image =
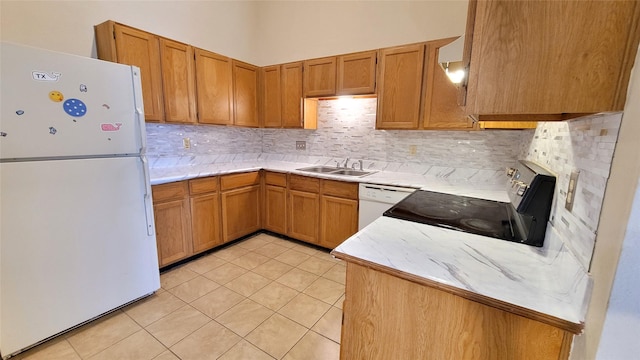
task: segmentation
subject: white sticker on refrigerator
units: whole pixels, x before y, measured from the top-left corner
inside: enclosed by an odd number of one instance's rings
[[[32,71],[32,76],[34,80],[39,81],[58,81],[62,74],[57,72],[53,72],[49,73],[41,71]]]

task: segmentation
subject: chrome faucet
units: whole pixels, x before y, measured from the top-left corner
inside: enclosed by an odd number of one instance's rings
[[[343,165],[344,168],[348,168],[348,164],[349,158],[347,157],[344,163],[344,167]]]
[[[359,170],[362,171],[363,171],[363,160],[358,160],[358,163],[354,162],[351,167],[353,169],[351,170],[356,170],[356,164],[359,164]]]

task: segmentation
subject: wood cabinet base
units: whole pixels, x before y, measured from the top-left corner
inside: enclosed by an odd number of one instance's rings
[[[341,359],[357,360],[394,359],[536,359],[568,359],[573,334],[546,324],[472,301],[437,289],[411,282],[392,275],[348,262],[341,346]]]

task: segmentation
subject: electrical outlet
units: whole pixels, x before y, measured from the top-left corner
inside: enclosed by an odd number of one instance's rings
[[[568,211],[572,211],[573,206],[574,202],[575,194],[577,186],[577,182],[579,173],[579,171],[573,171],[570,176],[569,184],[568,186],[566,198],[565,207]]]
[[[306,150],[306,141],[296,141],[296,150]]]
[[[409,154],[411,155],[415,155],[417,151],[417,145],[409,145]]]
[[[189,137],[185,137],[184,139],[183,137],[183,148],[186,149],[190,149],[191,145],[191,142]]]

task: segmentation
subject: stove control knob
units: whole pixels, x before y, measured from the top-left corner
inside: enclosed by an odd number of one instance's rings
[[[523,182],[519,181],[516,189],[516,194],[519,196],[523,196],[528,187],[528,185]]]

